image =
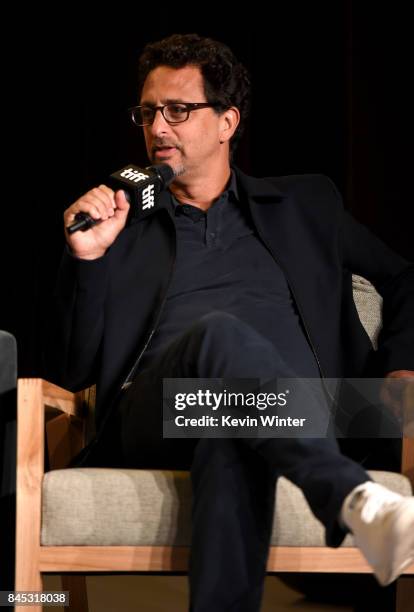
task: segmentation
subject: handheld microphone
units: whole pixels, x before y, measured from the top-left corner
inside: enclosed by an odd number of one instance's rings
[[[126,198],[131,206],[130,211],[130,215],[135,218],[141,218],[152,212],[157,204],[156,196],[170,184],[176,175],[173,169],[167,164],[159,164],[150,166],[143,169],[134,165],[129,165],[111,174],[107,183],[115,191],[121,189],[125,192]],[[75,222],[67,227],[68,234],[72,234],[77,231],[85,231],[102,221],[101,219],[94,219],[86,213],[80,212],[75,215]]]

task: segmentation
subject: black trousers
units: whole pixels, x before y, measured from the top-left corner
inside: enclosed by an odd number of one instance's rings
[[[275,488],[279,474],[285,476],[301,488],[314,514],[325,525],[327,545],[338,547],[346,534],[337,521],[344,498],[356,486],[370,479],[362,467],[340,453],[336,440],[332,438],[219,439],[215,438],[189,439],[162,439],[162,378],[258,378],[270,380],[279,376],[288,377],[295,376],[273,345],[249,326],[233,316],[222,312],[213,312],[199,320],[169,346],[150,368],[140,374],[125,394],[117,410],[123,465],[130,467],[190,469],[193,489],[192,536],[190,567],[190,610],[194,612],[256,612],[260,609],[274,509]]]

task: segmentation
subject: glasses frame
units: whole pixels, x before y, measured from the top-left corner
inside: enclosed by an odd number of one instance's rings
[[[213,103],[203,102],[199,103],[187,102],[173,102],[159,106],[139,105],[131,107],[128,110],[131,116],[133,123],[139,127],[142,127],[152,125],[155,119],[156,112],[160,111],[165,121],[170,125],[175,125],[187,121],[192,111],[204,108],[220,108],[222,105],[218,103]],[[187,116],[179,121],[172,121],[166,118],[164,111],[165,108],[174,105],[182,105],[186,107]],[[143,123],[137,123],[134,118],[134,111],[144,108],[151,109],[153,112],[153,117],[151,122]]]

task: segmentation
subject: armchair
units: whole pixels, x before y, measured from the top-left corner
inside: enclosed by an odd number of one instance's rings
[[[71,458],[82,448],[88,436],[88,417],[93,397],[93,388],[75,395],[41,379],[23,379],[18,381],[17,519],[16,528],[16,590],[42,590],[42,573],[62,573],[63,588],[70,591],[72,610],[88,610],[84,574],[100,572],[186,572],[189,557],[191,492],[188,472],[94,468],[66,468]],[[279,482],[271,546],[268,561],[268,572],[320,572],[367,573],[372,571],[349,536],[339,549],[325,547],[323,527],[312,514],[300,490],[282,477]],[[380,321],[380,299],[371,284],[359,277],[354,277],[354,297],[362,321],[374,343]],[[403,440],[402,474],[387,472],[371,472],[374,479],[405,495],[412,494],[414,483],[414,438],[407,438]],[[408,567],[398,583],[398,611],[406,610],[404,590],[414,584],[414,564]],[[414,389],[410,387],[405,400],[414,406]],[[45,452],[48,458],[49,471],[44,472]],[[34,606],[31,610],[38,612],[43,608]]]

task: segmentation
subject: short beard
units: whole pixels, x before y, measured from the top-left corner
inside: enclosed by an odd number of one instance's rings
[[[175,168],[173,168],[176,177],[179,176],[183,176],[181,175],[185,174],[186,170],[185,166],[182,164]]]

